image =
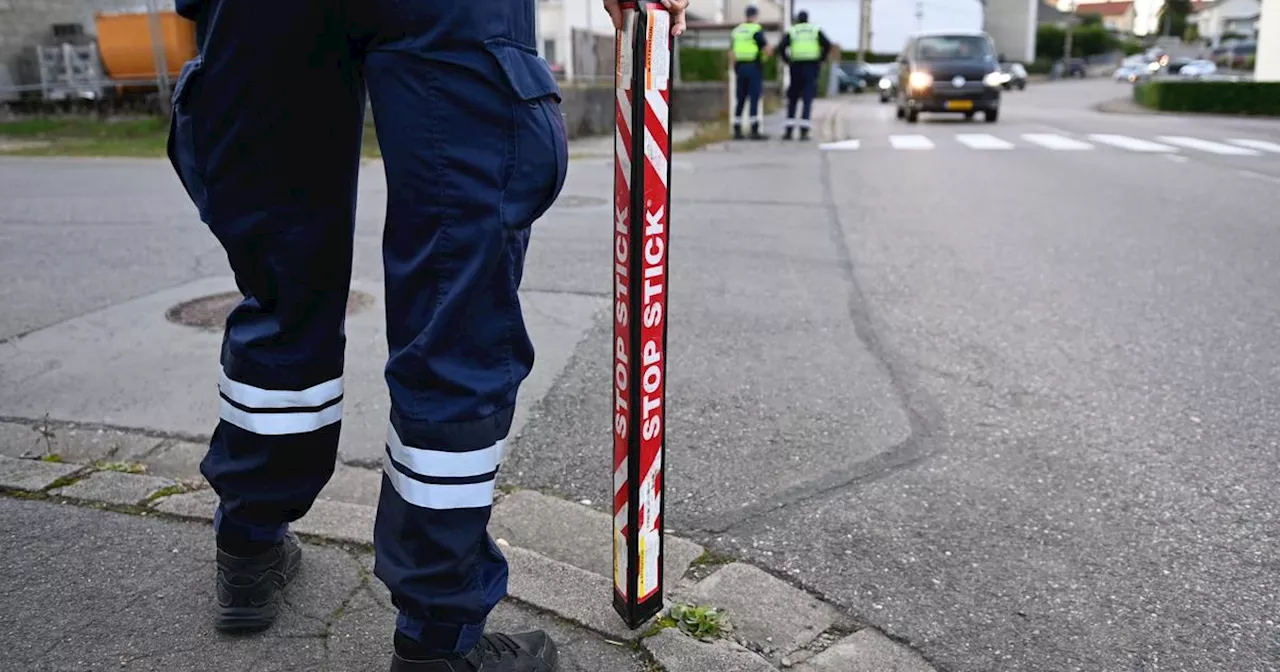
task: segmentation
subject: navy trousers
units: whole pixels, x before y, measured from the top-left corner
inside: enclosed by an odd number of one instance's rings
[[[787,128],[794,128],[798,104],[803,102],[800,128],[809,128],[813,101],[817,93],[817,86],[820,73],[820,61],[793,61],[790,65],[790,84],[788,88]]]
[[[391,401],[375,540],[375,573],[389,588],[400,614],[398,629],[434,651],[466,651],[476,644],[490,610],[506,595],[507,564],[486,529],[518,387],[531,369],[534,355],[517,296],[532,224],[550,207],[564,185],[568,156],[558,85],[535,49],[534,0],[178,0],[178,11],[196,21],[199,55],[186,65],[174,88],[169,158],[203,220],[224,248],[244,298],[227,319],[221,355],[221,415],[201,470],[221,498],[215,523],[220,545],[264,543],[282,537],[288,524],[304,515],[333,472],[343,409],[344,321],[351,270],[357,179],[367,100],[371,105],[389,189],[383,240],[389,358],[384,371]]]
[[[736,105],[734,114],[735,124],[741,125],[745,122],[744,110],[749,100],[750,106],[750,119],[752,124],[759,124],[762,117],[760,104],[763,88],[763,71],[760,62],[735,63],[736,85]]]

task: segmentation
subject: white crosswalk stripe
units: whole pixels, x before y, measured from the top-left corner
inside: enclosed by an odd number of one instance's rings
[[[897,134],[867,138],[854,138],[820,143],[817,148],[824,151],[851,151],[884,149],[886,141],[893,150],[920,151],[954,147],[953,142],[967,149],[980,151],[1025,149],[1058,152],[1074,152],[1098,149],[1097,144],[1129,152],[1181,156],[1188,150],[1226,156],[1255,157],[1280,153],[1280,142],[1241,138],[1213,140],[1188,136],[1163,135],[1148,139],[1119,134],[1090,134],[1086,136],[1090,142],[1062,133],[1022,133],[1015,139],[1007,139],[986,133],[956,133],[952,134]]]
[[[891,144],[895,149],[904,150],[929,150],[934,148],[934,144],[930,139],[923,135],[891,135],[889,139]]]
[[[846,151],[852,151],[860,149],[860,140],[856,139],[851,139],[842,141],[823,143],[818,147],[823,150]]]
[[[1015,148],[1013,144],[989,134],[977,134],[961,133],[956,135],[957,141],[973,149],[982,150],[1007,150]]]
[[[1152,153],[1157,152],[1177,152],[1176,148],[1166,145],[1123,135],[1107,134],[1092,134],[1088,137],[1093,141],[1113,146],[1131,151]]]
[[[1027,141],[1041,146],[1054,151],[1077,151],[1093,149],[1093,146],[1088,143],[1064,136],[1056,134],[1046,133],[1030,133],[1021,135]]]
[[[1241,146],[1265,152],[1280,153],[1280,143],[1250,139],[1230,139],[1228,142]]]
[[[1185,136],[1158,136],[1156,140],[1183,147],[1220,155],[1249,156],[1256,156],[1260,154],[1257,150]]]

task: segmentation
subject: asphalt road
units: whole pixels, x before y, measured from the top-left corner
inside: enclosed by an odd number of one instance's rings
[[[1035,86],[1010,94],[1000,123],[966,123],[934,117],[909,126],[869,97],[843,103],[840,140],[858,139],[856,151],[770,143],[738,145],[696,157],[696,171],[678,181],[673,212],[669,526],[792,578],[918,647],[942,670],[970,672],[1005,670],[1280,670],[1280,322],[1279,153],[1234,154],[1228,139],[1280,143],[1277,122],[1103,115],[1090,105],[1128,92],[1125,86],[1095,81]],[[521,483],[606,502],[607,334],[598,327],[543,404],[546,414],[521,447],[511,476]],[[1205,139],[1217,153],[1161,143],[1157,137]],[[1165,147],[1141,153],[1116,135]],[[923,135],[928,142],[893,140],[893,135]]]
[[[869,96],[822,106],[841,122],[821,125],[820,141],[841,141],[837,149],[779,142],[732,144],[676,159],[673,185],[667,508],[669,528],[786,576],[918,647],[944,672],[1111,670],[1269,672],[1280,668],[1280,363],[1276,217],[1280,197],[1280,130],[1278,122],[1099,114],[1091,104],[1126,93],[1125,86],[1095,81],[1036,85],[1012,94],[997,125],[930,118],[908,126]],[[199,435],[209,429],[216,337],[181,333],[162,319],[164,307],[225,281],[225,261],[163,162],[0,160],[0,415],[114,423]],[[503,473],[507,483],[604,503],[610,498],[609,157],[581,153],[560,202],[536,228],[525,285],[544,373],[523,399],[530,417]],[[355,465],[380,452],[379,310],[354,319],[348,364],[356,432],[343,453]],[[363,176],[355,259],[357,281],[376,285],[384,186],[376,163]]]

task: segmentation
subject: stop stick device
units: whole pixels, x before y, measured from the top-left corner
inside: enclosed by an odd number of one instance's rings
[[[663,609],[664,516],[663,511],[668,273],[668,228],[670,208],[670,115],[672,54],[671,15],[661,4],[652,2],[623,2],[624,26],[617,34],[615,81],[616,103],[614,225],[613,257],[614,265],[613,412],[614,468],[613,483],[614,607],[631,629],[638,627]]]

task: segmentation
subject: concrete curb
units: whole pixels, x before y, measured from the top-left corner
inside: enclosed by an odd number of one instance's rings
[[[607,513],[531,491],[519,491],[500,497],[494,508],[491,530],[510,562],[510,598],[582,626],[611,641],[633,643],[643,648],[667,672],[765,672],[793,667],[806,672],[933,672],[933,668],[914,652],[870,628],[859,628],[832,606],[753,566],[735,562],[723,563],[695,543],[669,534],[666,540],[669,599],[724,609],[734,627],[734,638],[702,642],[655,621],[635,630],[627,629],[611,608],[611,518]],[[119,465],[79,465],[43,460],[0,456],[0,492],[19,497],[53,499],[144,515],[159,515],[210,522],[217,496],[200,484],[130,472]],[[302,535],[332,542],[371,546],[375,506],[320,499],[306,516],[292,527]]]

